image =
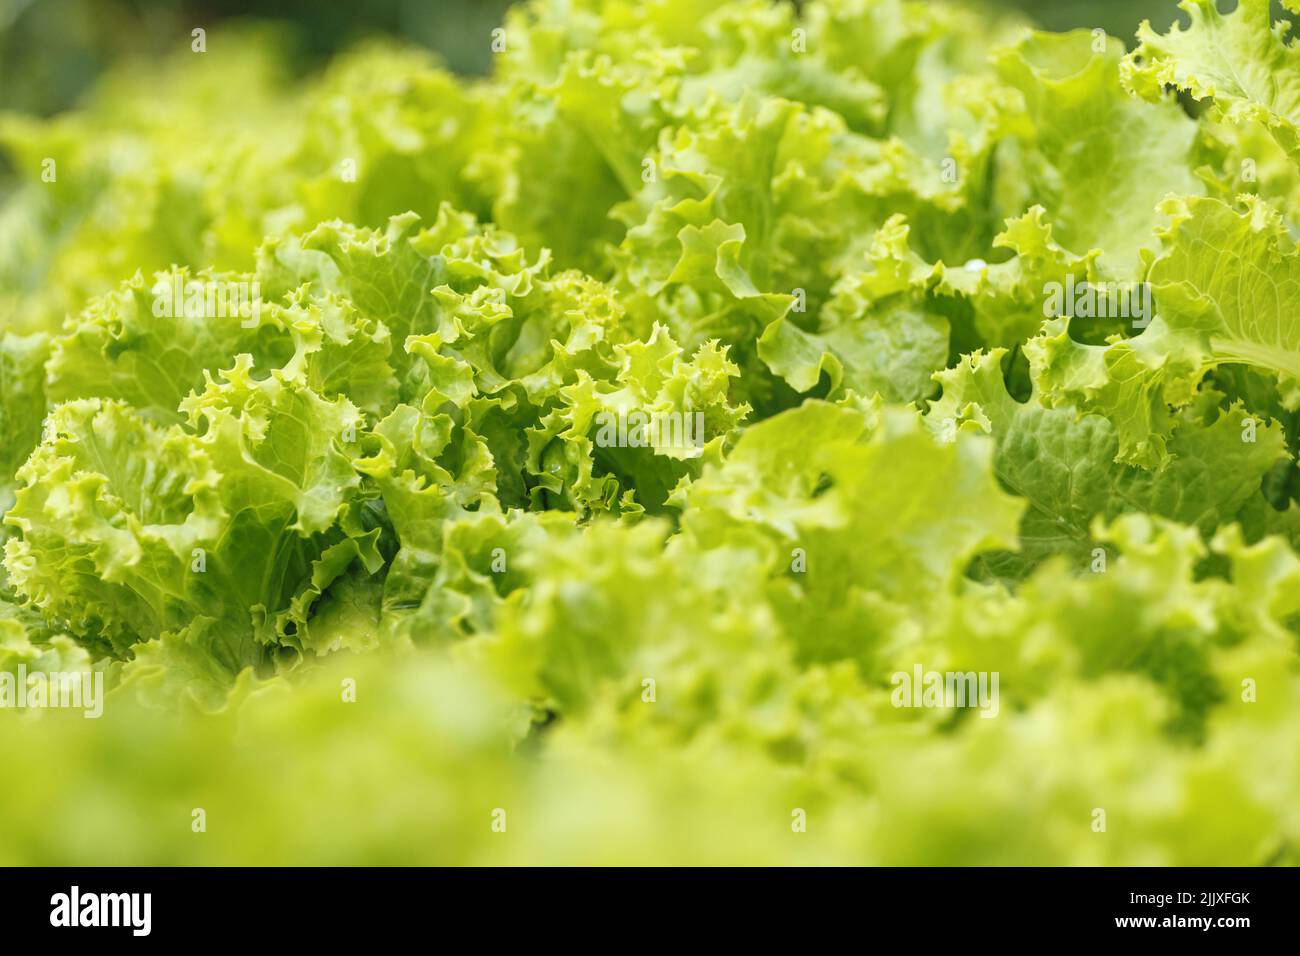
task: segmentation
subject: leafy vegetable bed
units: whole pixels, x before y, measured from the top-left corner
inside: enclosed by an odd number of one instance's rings
[[[1,675],[96,672],[107,689],[102,718],[31,706],[0,712],[0,863],[518,863],[1247,864],[1300,862],[1300,525],[1293,455],[1300,432],[1300,64],[1263,0],[1221,16],[1210,0],[1186,0],[1191,25],[1161,37],[1144,26],[1134,50],[1099,32],[1036,34],[1009,16],[925,1],[841,0],[794,7],[749,0],[535,0],[514,9],[493,42],[496,71],[483,81],[452,77],[419,51],[380,44],[355,49],[309,80],[282,75],[276,40],[253,28],[216,30],[166,62],[120,68],[73,115],[0,118],[0,144],[18,175],[0,207]],[[980,707],[931,690],[928,674],[981,676]]]

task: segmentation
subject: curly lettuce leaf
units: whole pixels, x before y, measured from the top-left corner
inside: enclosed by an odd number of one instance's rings
[[[1298,258],[1279,214],[1257,198],[1245,197],[1242,212],[1215,198],[1172,199],[1161,206],[1171,219],[1161,234],[1163,250],[1150,265],[1146,277],[1155,299],[1157,315],[1147,328],[1133,338],[1114,336],[1105,344],[1089,345],[1074,340],[1064,320],[1055,320],[1025,348],[1048,403],[1070,403],[1105,414],[1115,426],[1120,440],[1119,459],[1146,467],[1155,467],[1169,458],[1168,444],[1177,409],[1190,403],[1207,371],[1221,365],[1243,365],[1279,375],[1284,395],[1292,391],[1300,368],[1300,329],[1293,320]]]
[[[1208,101],[1215,117],[1231,125],[1258,123],[1268,130],[1294,163],[1300,153],[1300,57],[1289,34],[1291,25],[1287,20],[1272,21],[1270,0],[1239,0],[1233,12],[1221,14],[1214,0],[1180,0],[1179,7],[1190,16],[1190,27],[1184,28],[1175,21],[1167,34],[1158,34],[1145,19],[1137,32],[1138,46],[1126,56],[1120,71],[1125,87],[1150,100],[1162,99],[1168,86],[1185,92],[1198,101]]]

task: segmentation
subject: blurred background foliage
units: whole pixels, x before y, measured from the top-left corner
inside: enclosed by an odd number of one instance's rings
[[[295,70],[308,71],[333,54],[360,39],[377,35],[398,36],[436,51],[454,71],[470,74],[487,72],[490,62],[489,37],[511,0],[367,0],[363,2],[326,3],[311,0],[0,0],[0,109],[46,115],[71,107],[105,67],[125,58],[163,56],[196,27],[209,29],[216,23],[245,17],[284,22],[296,55]],[[1046,29],[1100,28],[1129,42],[1144,17],[1162,31],[1180,14],[1171,0],[984,0],[988,5],[1021,8]]]

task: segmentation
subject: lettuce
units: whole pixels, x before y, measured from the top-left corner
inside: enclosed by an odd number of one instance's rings
[[[15,172],[0,195],[0,679],[38,670],[94,672],[109,688],[102,718],[3,706],[0,864],[500,863],[1225,865],[1300,863],[1300,475],[1300,325],[1300,172],[1294,47],[1261,0],[1222,16],[1210,1],[1186,0],[1191,23],[1162,36],[1143,24],[1131,53],[1113,36],[1036,33],[1014,16],[915,0],[821,0],[796,7],[748,0],[529,0],[509,12],[492,76],[471,81],[396,43],[363,44],[298,82],[282,74],[283,37],[243,26],[208,54],[120,67],[63,117],[0,116],[0,147]],[[997,677],[993,701],[907,700],[897,681],[923,671]],[[1150,293],[1149,315],[1074,309],[1074,295],[1122,288]],[[200,807],[213,833],[190,829]]]

